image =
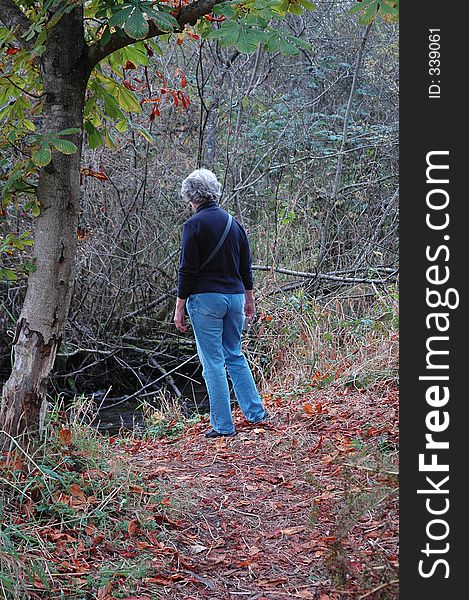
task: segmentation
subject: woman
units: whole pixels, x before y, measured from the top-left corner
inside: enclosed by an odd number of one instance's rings
[[[241,334],[245,318],[252,319],[255,311],[250,251],[247,236],[240,224],[217,205],[221,192],[221,186],[214,174],[206,169],[197,169],[182,182],[181,197],[190,204],[195,214],[185,222],[183,229],[182,244],[178,277],[178,295],[174,318],[175,324],[179,331],[185,332],[185,306],[188,311],[195,335],[198,352],[209,397],[211,429],[204,434],[209,438],[231,436],[236,433],[231,414],[229,389],[225,366],[228,370],[239,406],[247,419],[254,423],[264,421],[268,416],[263,406],[247,362],[241,350]]]

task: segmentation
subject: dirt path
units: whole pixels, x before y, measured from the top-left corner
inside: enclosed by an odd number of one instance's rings
[[[288,400],[273,396],[266,402],[273,417],[270,425],[252,426],[235,412],[235,424],[239,434],[235,437],[206,440],[202,434],[208,423],[200,423],[188,430],[180,440],[145,443],[133,449],[135,459],[148,480],[164,491],[166,533],[155,533],[152,570],[146,581],[150,599],[161,597],[266,600],[289,598],[336,600],[342,598],[396,598],[397,522],[394,469],[389,448],[396,441],[397,393],[385,389],[382,394],[352,393],[329,400],[320,393]],[[386,442],[389,450],[379,465],[374,454]],[[370,571],[365,583],[362,576]]]

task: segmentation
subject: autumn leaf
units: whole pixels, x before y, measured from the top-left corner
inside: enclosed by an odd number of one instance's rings
[[[129,536],[132,536],[137,530],[139,526],[139,523],[137,519],[134,519],[130,521],[129,522],[127,529]]]
[[[59,432],[59,438],[62,443],[63,444],[68,446],[72,444],[72,433],[70,429],[61,429]]]
[[[191,551],[195,554],[198,554],[208,549],[207,546],[205,546],[201,544],[197,544],[195,545],[190,547]]]
[[[282,529],[280,532],[284,535],[292,535],[298,533],[307,529],[305,526],[295,526],[297,527],[293,527]]]
[[[298,597],[306,599],[314,599],[315,597],[315,595],[311,592],[308,590],[301,590],[296,594],[297,596]]]
[[[87,168],[81,168],[80,171],[81,175],[88,176],[97,179],[101,181],[106,181],[109,179],[107,175],[103,172],[101,171],[97,171]]]

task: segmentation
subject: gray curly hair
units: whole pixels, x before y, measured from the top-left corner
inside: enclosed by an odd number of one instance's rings
[[[181,187],[181,195],[184,199],[196,205],[198,205],[213,201],[217,202],[221,195],[221,189],[222,187],[214,173],[206,169],[202,168],[194,171],[185,179],[183,181]]]

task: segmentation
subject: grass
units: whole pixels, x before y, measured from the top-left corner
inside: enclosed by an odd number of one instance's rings
[[[145,400],[139,405],[139,410],[141,410],[144,416],[146,426],[143,434],[145,438],[153,439],[165,437],[172,439],[180,437],[186,428],[199,422],[204,417],[200,414],[196,414],[189,418],[185,417],[181,404],[178,399],[172,398],[162,391],[154,398],[156,405],[152,404]]]
[[[364,286],[357,286],[321,303],[300,291],[287,297],[270,296],[262,300],[263,311],[258,322],[251,328],[245,343],[245,348],[258,381],[265,392],[277,391],[289,393],[293,390],[300,392],[335,385],[366,389],[380,383],[398,383],[398,297],[395,289],[391,287],[374,295],[373,300],[369,299],[369,290]]]
[[[373,435],[358,444],[356,438],[350,440],[348,446],[339,450],[331,443],[326,441],[323,450],[326,454],[333,453],[335,457],[329,465],[331,469],[318,478],[312,470],[305,473],[305,480],[312,486],[319,501],[312,504],[309,522],[312,527],[327,528],[324,562],[334,589],[353,589],[359,598],[370,597],[374,600],[396,600],[398,576],[398,448],[389,438],[384,445],[382,436]],[[334,494],[321,502],[321,497],[327,494],[333,480]]]
[[[65,426],[49,423],[47,440],[35,451],[16,448],[2,458],[0,464],[0,598],[16,599],[27,598],[101,598],[112,592],[112,597],[123,598],[139,591],[153,567],[151,549],[164,534],[167,508],[160,505],[163,495],[155,482],[145,481],[128,454],[121,447],[134,441],[121,438],[105,438],[80,418]]]

